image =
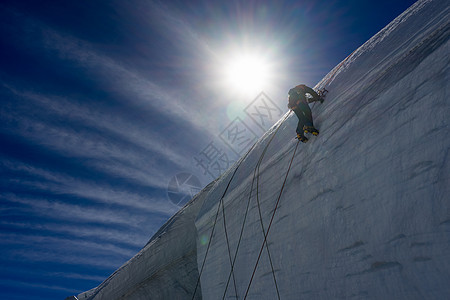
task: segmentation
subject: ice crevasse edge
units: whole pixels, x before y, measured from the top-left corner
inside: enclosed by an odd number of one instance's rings
[[[247,292],[247,299],[442,299],[450,295],[450,173],[448,157],[450,143],[449,128],[449,41],[450,31],[449,4],[442,0],[433,0],[416,3],[353,53],[317,84],[316,88],[326,87],[329,91],[326,102],[312,106],[316,126],[320,131],[320,136],[298,146],[271,227],[250,287],[249,283],[264,239],[263,228],[267,231],[296,143],[293,137],[297,121],[294,115],[277,124],[266,133],[243,160],[209,185],[167,222],[139,253],[115,272],[98,287],[78,295],[79,299],[201,299],[243,298]],[[255,174],[255,168],[264,150],[271,139],[259,168]],[[230,261],[236,257],[232,273]],[[209,240],[213,226],[214,235]]]

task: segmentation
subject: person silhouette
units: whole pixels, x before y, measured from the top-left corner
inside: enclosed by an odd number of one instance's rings
[[[316,136],[319,134],[319,131],[314,127],[312,113],[310,108],[308,104],[317,101],[323,103],[324,100],[311,88],[303,84],[301,84],[289,90],[288,95],[288,108],[294,111],[298,118],[299,119],[296,131],[298,139],[304,143],[308,141],[304,134],[309,132]],[[311,95],[308,98],[307,94]]]

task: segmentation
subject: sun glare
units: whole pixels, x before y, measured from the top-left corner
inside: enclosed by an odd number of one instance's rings
[[[246,54],[233,57],[228,62],[225,67],[226,82],[229,88],[236,92],[247,94],[254,94],[262,91],[268,82],[269,71],[267,62],[261,57],[257,55]]]

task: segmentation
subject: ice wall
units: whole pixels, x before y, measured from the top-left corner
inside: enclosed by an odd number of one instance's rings
[[[365,44],[320,83],[318,87],[326,86],[329,91],[326,102],[312,106],[315,122],[321,133],[318,138],[312,137],[307,144],[300,144],[268,236],[268,246],[273,267],[270,263],[268,251],[264,248],[250,288],[249,283],[264,239],[256,197],[258,191],[264,229],[268,227],[296,143],[293,139],[297,120],[294,114],[284,123],[269,146],[260,168],[258,190],[254,184],[242,238],[239,239],[254,176],[254,168],[265,146],[274,133],[270,131],[240,166],[224,199],[227,241],[224,228],[223,215],[220,209],[201,280],[203,299],[244,298],[248,288],[248,299],[278,299],[277,288],[281,299],[444,299],[450,296],[450,175],[448,151],[450,145],[449,126],[449,6],[447,1],[419,1]],[[200,236],[209,236],[217,210],[218,202],[230,177],[230,172],[211,191],[197,219],[196,225]],[[198,243],[198,266],[204,261],[207,246]],[[240,240],[232,277],[229,272]]]
[[[248,292],[247,299],[291,299],[444,299],[450,294],[450,172],[448,154],[450,144],[449,125],[450,108],[449,101],[449,4],[442,0],[419,1],[356,51],[318,84],[317,88],[326,87],[329,91],[326,102],[312,106],[316,126],[321,132],[319,137],[312,137],[308,143],[299,145],[268,235],[268,249],[264,248],[250,288],[249,283],[264,239],[262,227],[267,229],[297,142],[294,138],[297,119],[292,115],[266,133],[235,171],[235,166],[199,194],[193,201],[170,220],[140,253],[119,269],[97,288],[79,295],[78,299],[191,299],[201,270],[201,286],[197,288],[196,299],[241,299]],[[267,144],[267,149],[259,169],[254,170]],[[223,208],[218,206],[226,188]],[[234,272],[229,271],[236,253]]]
[[[213,183],[211,183],[182,209],[169,220],[152,238],[142,250],[129,261],[116,271],[98,287],[78,295],[78,300],[93,299],[103,299],[107,300],[120,299],[201,299],[201,293],[191,298],[198,279],[196,248],[197,233],[194,224],[195,218]]]

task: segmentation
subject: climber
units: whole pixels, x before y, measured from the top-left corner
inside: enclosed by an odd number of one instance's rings
[[[294,111],[297,116],[299,120],[298,125],[296,130],[298,139],[305,143],[309,140],[305,137],[304,133],[311,133],[316,136],[320,133],[313,125],[313,120],[311,110],[308,104],[319,100],[322,104],[324,100],[311,88],[305,85],[301,84],[289,90],[289,98],[288,108]],[[307,94],[311,95],[308,98]]]

